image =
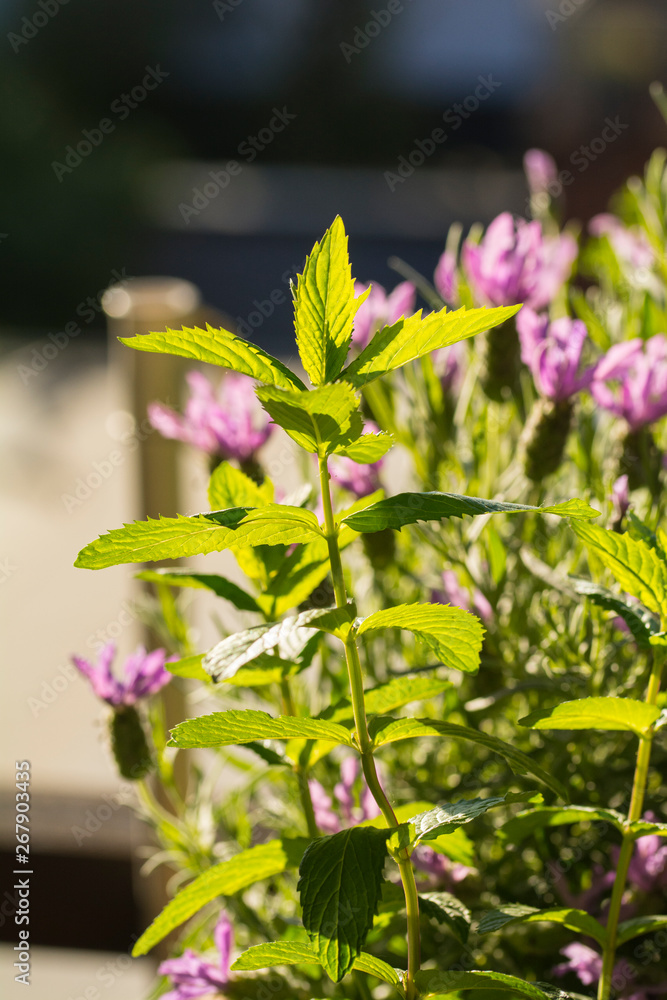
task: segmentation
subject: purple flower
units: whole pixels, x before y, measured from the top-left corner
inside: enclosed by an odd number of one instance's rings
[[[329,460],[329,470],[332,478],[341,487],[348,490],[360,498],[376,491],[380,486],[379,473],[384,463],[384,457],[372,464],[360,464],[345,456],[333,454]],[[379,429],[376,424],[371,421],[367,421],[364,428],[365,432],[371,434],[379,434]]]
[[[642,892],[649,893],[654,891],[667,889],[667,845],[662,838],[656,835],[647,835],[636,839],[634,852],[628,870],[628,882]],[[649,822],[653,822],[657,819],[652,812],[646,812],[643,819]],[[613,851],[614,862],[617,863],[620,850],[614,846]]]
[[[548,238],[543,236],[539,221],[514,220],[510,213],[502,213],[490,224],[482,241],[477,245],[466,240],[463,247],[463,264],[477,298],[482,304],[501,306],[524,302],[536,310],[549,304],[568,277],[577,252],[577,242],[567,234]]]
[[[476,588],[471,598],[470,592],[462,587],[454,570],[446,570],[441,573],[442,589],[432,590],[430,599],[432,603],[451,604],[468,611],[474,611],[484,623],[493,620],[494,613],[488,599]]]
[[[621,522],[630,506],[629,499],[628,474],[623,474],[616,479],[612,487],[611,495],[612,505],[612,520],[617,524]]]
[[[450,250],[445,250],[440,258],[434,274],[434,283],[437,290],[446,303],[450,305],[457,305],[459,301],[457,259],[455,254]]]
[[[561,949],[561,953],[567,957],[568,961],[557,965],[553,970],[553,974],[561,976],[573,971],[584,985],[590,985],[598,981],[602,970],[602,957],[594,949],[579,943],[573,943]]]
[[[367,787],[364,788],[358,808],[353,790],[360,771],[358,757],[348,757],[341,764],[341,781],[334,786],[334,795],[339,811],[334,811],[332,800],[320,783],[313,778],[308,782],[317,825],[324,833],[331,834],[339,832],[348,827],[379,816],[381,812]]]
[[[652,423],[667,413],[667,339],[664,334],[657,334],[644,342],[638,338],[613,345],[596,366],[591,387],[592,395],[599,405],[627,421],[631,432],[635,432],[645,425]]]
[[[230,956],[233,942],[233,932],[231,923],[223,911],[214,930],[214,941],[220,955],[220,960],[218,965],[205,961],[190,949],[186,949],[180,957],[162,962],[157,970],[159,974],[169,976],[175,988],[162,996],[162,1000],[188,1000],[213,994],[224,994],[224,987],[229,983]]]
[[[654,253],[644,232],[637,228],[631,229],[625,226],[615,215],[604,213],[591,218],[588,225],[589,232],[596,237],[607,237],[618,260],[634,269],[651,267],[654,261]]]
[[[72,661],[81,673],[89,679],[94,693],[114,708],[133,705],[139,700],[154,694],[171,680],[172,676],[164,667],[166,656],[165,650],[157,649],[149,653],[141,646],[126,659],[124,667],[124,680],[119,680],[112,675],[111,665],[116,653],[115,643],[109,643],[100,651],[97,666],[78,656],[73,656]]]
[[[530,369],[537,388],[542,396],[557,402],[565,401],[581,389],[590,385],[594,372],[594,367],[581,371],[580,367],[583,348],[587,337],[587,329],[582,321],[563,317],[550,323],[547,315],[539,315],[526,306],[518,315],[516,320],[521,346],[521,359]]]
[[[382,285],[372,282],[370,293],[367,298],[359,307],[355,317],[352,338],[352,342],[360,351],[364,349],[373,336],[381,327],[392,324],[403,316],[411,314],[414,310],[416,293],[413,283],[405,281],[396,286],[388,296]],[[370,283],[355,282],[355,290],[357,297],[367,289]]]
[[[446,884],[450,890],[476,870],[459,863],[455,863],[445,856],[421,843],[412,853],[411,858],[416,868],[434,877],[439,884]]]
[[[578,909],[582,909],[591,914],[599,913],[601,908],[600,899],[613,884],[615,879],[615,871],[606,872],[600,864],[593,867],[591,884],[590,888],[576,894],[572,893],[559,867],[557,862],[549,862],[548,866],[553,876],[555,890],[566,905]]]
[[[549,153],[537,148],[533,148],[526,151],[523,160],[523,166],[531,195],[538,196],[548,193],[550,187],[558,181],[558,170],[554,159]]]
[[[255,395],[253,382],[245,376],[229,372],[223,377],[217,391],[202,372],[192,371],[186,376],[191,392],[183,416],[159,403],[151,403],[148,408],[149,421],[164,437],[184,441],[206,452],[242,462],[252,459],[255,453],[267,440],[273,429],[268,416],[262,409]]]
[[[431,355],[435,373],[439,377],[444,390],[457,396],[464,374],[464,365],[467,351],[467,347],[464,341],[459,341],[448,347],[436,350]]]

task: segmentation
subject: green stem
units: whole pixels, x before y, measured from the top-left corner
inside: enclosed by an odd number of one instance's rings
[[[366,717],[362,670],[355,638],[352,634],[345,643],[345,651],[357,741],[361,756],[362,769],[368,786],[389,827],[394,828],[399,825],[393,809],[381,785],[375,764]],[[414,872],[408,852],[402,849],[398,854],[398,864],[406,900],[408,952],[408,968],[405,982],[406,1000],[415,1000],[417,995],[415,976],[420,966],[420,941],[419,904]],[[336,604],[340,608],[346,607],[348,602],[338,542],[338,531],[334,519],[329,482],[329,475],[326,458],[319,458],[319,473],[325,526]]]
[[[635,838],[629,830],[624,835],[620,851],[607,921],[607,935],[603,953],[603,964],[598,989],[598,1000],[609,1000],[616,954],[619,918],[627,880],[627,876],[634,849]],[[640,739],[630,805],[627,820],[628,826],[641,818],[646,790],[652,745],[653,733],[649,733]],[[655,705],[657,701],[666,649],[660,646],[654,646],[653,665],[645,700],[648,705]]]
[[[307,775],[307,769],[301,762],[294,765],[293,772],[298,784],[300,799],[308,831],[310,837],[315,838],[321,836],[316,820]],[[288,677],[283,677],[280,683],[283,713],[292,716],[297,716]]]

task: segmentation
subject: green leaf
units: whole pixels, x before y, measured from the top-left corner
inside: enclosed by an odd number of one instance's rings
[[[426,675],[418,675],[413,677],[407,676],[394,678],[385,684],[365,691],[365,703],[367,715],[385,714],[412,702],[430,700],[453,686],[451,681]],[[322,712],[320,717],[338,721],[353,719],[352,702],[346,698]]]
[[[344,641],[356,616],[356,607],[354,602],[349,602],[345,607],[339,608],[334,607],[323,609],[314,608],[302,612],[295,618],[295,627],[303,629],[305,626],[309,631],[318,630],[328,633]]]
[[[244,473],[227,462],[221,462],[213,471],[210,478],[208,490],[209,502],[213,510],[219,510],[237,507],[245,507],[249,508],[260,507],[273,501],[273,486],[268,479],[260,486]]]
[[[458,827],[466,824],[496,806],[505,805],[505,796],[482,799],[478,798],[447,803],[413,816],[408,821],[414,828],[414,843],[434,839],[443,834],[451,833]]]
[[[134,522],[112,530],[90,543],[81,550],[74,565],[81,568],[98,569],[125,563],[137,563],[180,558],[222,550],[230,545],[229,539],[234,537],[233,527],[241,521],[248,511],[244,507],[225,511],[227,527],[221,515],[217,521],[206,515],[167,517]]]
[[[426,354],[477,334],[500,324],[515,314],[521,306],[511,306],[491,309],[484,308],[450,311],[443,309],[423,317],[420,310],[412,316],[400,319],[392,325],[379,330],[364,350],[341,373],[339,378],[358,388]]]
[[[667,837],[667,823],[653,822],[646,820],[639,820],[630,824],[628,829],[634,838],[649,835],[654,835]]]
[[[171,739],[168,745],[183,748],[212,747],[241,744],[268,739],[287,740],[294,738],[317,739],[353,747],[350,733],[340,725],[331,722],[304,717],[284,716],[273,718],[264,712],[256,710],[233,710],[225,712],[218,712],[182,722],[171,731]]]
[[[261,880],[280,874],[289,868],[298,866],[308,843],[306,839],[296,838],[277,840],[242,851],[231,859],[209,868],[183,889],[171,900],[134,945],[132,954],[136,957],[145,954],[173,930],[218,896],[230,896]]]
[[[625,819],[621,814],[613,810],[586,806],[574,806],[570,807],[544,807],[527,810],[510,819],[499,832],[502,839],[515,843],[519,843],[537,830],[547,827],[597,821],[612,825],[622,833],[625,827]]]
[[[259,666],[266,663],[266,654],[272,653],[274,658],[285,661],[285,665],[298,662],[310,640],[318,633],[316,628],[307,629],[299,626],[298,617],[291,617],[274,624],[266,624],[255,626],[227,637],[207,652],[203,661],[203,667],[216,682],[229,681],[246,665],[263,658]]]
[[[306,851],[300,866],[299,892],[303,911],[303,923],[320,962],[333,981],[338,983],[352,967],[362,948],[376,913],[382,890],[382,874],[387,852],[387,831],[359,826],[313,841]]]
[[[440,520],[450,517],[461,517],[465,515],[483,515],[497,512],[512,513],[529,512],[575,518],[591,518],[600,514],[582,500],[572,499],[556,505],[537,507],[432,491],[421,493],[402,493],[367,507],[362,511],[345,518],[344,522],[359,532],[374,532],[388,528],[399,529],[406,525],[423,521]]]
[[[198,654],[182,658],[177,661],[165,661],[165,669],[176,676],[191,679],[195,679],[207,683],[211,683],[211,678],[204,670],[202,666],[203,654]]]
[[[373,746],[377,747],[404,739],[423,737],[445,737],[475,742],[505,758],[513,772],[517,774],[532,774],[567,801],[568,795],[566,789],[557,779],[542,768],[529,757],[509,744],[489,734],[452,723],[429,719],[393,719],[389,716],[372,719],[369,723],[369,731],[373,737]]]
[[[294,296],[296,340],[302,364],[313,385],[319,386],[334,380],[344,365],[351,339],[354,317],[360,302],[356,300],[347,247],[347,239],[342,220],[338,215],[320,242],[316,243],[305,264],[303,274],[298,275]]]
[[[307,542],[314,538],[323,538],[323,533],[319,526],[316,515],[309,510],[280,504],[268,504],[263,507],[249,511],[230,536],[227,547],[239,546],[284,545]],[[208,517],[215,516],[209,513]]]
[[[639,647],[646,649],[650,648],[650,636],[660,632],[660,622],[653,614],[640,605],[588,580],[573,578],[569,578],[576,592],[590,599],[594,604],[619,616],[625,621]]]
[[[227,600],[240,610],[260,612],[260,608],[254,598],[240,587],[223,577],[213,574],[194,573],[184,569],[171,568],[169,569],[146,570],[135,574],[137,579],[157,584],[165,584],[176,587],[185,588],[207,589],[212,591],[218,596]]]
[[[475,989],[475,990],[490,989],[497,992],[510,993],[531,1000],[551,1000],[550,996],[536,985],[512,976],[494,972],[482,971],[453,971],[443,972],[435,970],[417,972],[415,979],[419,992],[420,1000],[432,1000],[460,990]]]
[[[538,710],[519,720],[519,725],[542,730],[581,730],[630,731],[641,737],[648,733],[661,713],[656,706],[628,698],[594,697],[560,703],[551,709]]]
[[[206,329],[184,327],[179,331],[170,329],[127,338],[118,338],[122,343],[137,350],[155,353],[172,354],[217,365],[249,376],[266,384],[289,388],[305,388],[301,380],[281,362],[264,351],[256,345],[248,342],[223,329],[215,329],[208,325]]]
[[[362,621],[357,630],[357,634],[361,635],[383,629],[396,627],[408,630],[424,641],[442,661],[445,666],[470,673],[476,672],[479,666],[479,653],[481,649],[484,631],[479,619],[469,612],[459,608],[438,604],[416,604],[398,606],[374,613]]]
[[[383,458],[392,447],[394,442],[392,435],[386,432],[381,432],[376,434],[365,434],[354,443],[336,449],[336,454],[343,455],[360,464],[372,464]]]
[[[265,968],[303,964],[321,964],[320,959],[311,944],[306,940],[296,942],[272,942],[251,947],[238,958],[231,967],[231,971],[253,971]],[[396,986],[400,985],[398,974],[390,965],[373,956],[363,952],[354,960],[353,969],[371,974],[384,981]]]
[[[617,943],[619,946],[636,937],[647,933],[651,933],[667,926],[667,915],[655,915],[653,916],[642,916],[634,918],[621,922],[618,927],[618,934]]]
[[[358,400],[354,392],[349,386],[337,384],[323,386],[317,389],[299,392],[273,388],[261,388],[257,390],[257,395],[265,409],[276,423],[302,448],[324,458],[338,447],[343,447],[357,440],[363,432],[363,419],[358,408]]]
[[[593,525],[573,524],[573,530],[589,549],[595,553],[605,566],[609,568],[622,589],[642,602],[649,610],[667,618],[667,565],[655,549],[651,548],[645,541],[631,538],[627,533],[622,534]]]
[[[461,942],[465,943],[468,939],[471,921],[471,915],[466,906],[450,893],[446,892],[419,893],[419,906],[422,913],[439,924],[444,924],[450,928]]]
[[[583,910],[566,907],[554,907],[541,910],[536,908],[519,904],[507,904],[485,914],[478,924],[477,933],[482,934],[495,932],[506,925],[512,923],[554,922],[564,926],[596,940],[600,945],[604,946],[606,939],[606,932],[604,927],[595,919]]]
[[[467,866],[472,866],[475,861],[474,845],[467,836],[462,828],[457,828],[453,833],[441,836],[429,842],[430,848],[457,863]],[[419,801],[401,804],[393,809],[399,824],[406,824],[415,812],[424,812],[435,807],[433,803]],[[366,821],[359,825],[372,826],[378,829],[385,829],[385,820],[381,815]]]

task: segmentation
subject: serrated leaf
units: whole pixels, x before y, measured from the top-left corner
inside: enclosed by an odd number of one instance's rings
[[[351,387],[341,384],[323,386],[314,390],[301,392],[265,387],[257,390],[257,395],[264,408],[275,422],[302,448],[324,458],[337,448],[350,444],[362,435],[363,419],[358,409],[358,400]]]
[[[447,857],[454,862],[467,866],[473,866],[475,859],[474,846],[461,827],[450,833],[429,842],[429,848]],[[424,812],[435,807],[433,803],[419,801],[406,803],[393,808],[399,824],[407,823],[409,819],[415,812]],[[381,815],[372,819],[363,822],[362,826],[372,826],[378,829],[385,829],[385,820]]]
[[[368,434],[364,435],[350,445],[336,448],[334,453],[347,457],[360,464],[372,464],[383,458],[392,447],[394,442],[392,435],[386,432],[382,432],[375,434]]]
[[[550,709],[538,710],[519,720],[519,725],[541,730],[581,730],[630,731],[641,737],[648,733],[661,713],[656,706],[628,698],[595,697],[563,702]]]
[[[343,522],[360,532],[375,532],[386,528],[399,529],[404,526],[422,521],[441,520],[445,518],[480,515],[495,513],[516,513],[529,512],[575,518],[591,518],[600,514],[582,500],[573,499],[555,505],[538,507],[432,491],[421,493],[403,493],[385,499],[345,518]]]
[[[183,569],[168,569],[146,570],[135,574],[137,579],[157,584],[165,584],[176,587],[183,588],[208,589],[223,599],[227,600],[240,610],[260,612],[260,608],[253,597],[236,584],[219,575],[198,573]]]
[[[441,925],[444,924],[450,928],[461,942],[465,943],[468,939],[471,921],[471,913],[463,903],[450,893],[446,892],[419,893],[419,907],[421,912]]]
[[[460,990],[474,989],[478,990],[487,989],[514,994],[529,1000],[549,1000],[549,996],[539,987],[513,976],[487,971],[453,971],[443,972],[435,970],[417,972],[415,979],[419,992],[420,1000],[434,1000]]]
[[[540,909],[520,904],[506,904],[500,908],[490,911],[483,916],[478,925],[477,932],[483,934],[495,932],[506,925],[512,923],[550,922],[557,923],[592,938],[604,947],[606,939],[606,929],[594,918],[584,911],[568,907],[556,907]]]
[[[168,745],[183,748],[214,747],[240,744],[264,740],[287,740],[295,738],[317,739],[353,747],[351,734],[340,725],[323,720],[312,719],[307,717],[281,716],[275,718],[262,711],[254,710],[233,710],[225,712],[218,712],[182,722],[171,731],[171,739]]]
[[[649,649],[651,645],[650,636],[660,633],[660,621],[649,611],[639,604],[632,601],[590,581],[576,578],[569,578],[574,588],[575,592],[590,599],[593,603],[606,610],[613,612],[624,620],[640,648]]]
[[[344,640],[356,616],[356,605],[350,601],[345,607],[339,608],[334,607],[325,609],[310,609],[300,613],[295,620],[295,627],[303,629],[305,626],[309,631],[316,630],[322,631]]]
[[[373,746],[377,747],[404,739],[426,737],[445,737],[475,742],[505,758],[513,772],[519,774],[532,774],[567,801],[568,795],[566,789],[556,778],[547,772],[529,757],[509,744],[489,734],[452,723],[428,719],[393,719],[389,717],[377,717],[369,721],[369,731],[373,738]]]
[[[245,507],[249,508],[260,507],[273,501],[273,486],[267,478],[261,486],[240,470],[225,461],[220,463],[213,471],[209,480],[208,493],[209,502],[212,509],[219,510],[236,507]]]
[[[358,636],[387,628],[402,628],[410,631],[425,642],[442,661],[445,666],[470,673],[476,672],[479,666],[479,655],[485,630],[476,616],[460,608],[437,604],[415,604],[399,606],[379,611],[364,619],[357,629]]]
[[[441,835],[450,833],[458,827],[466,824],[494,807],[505,804],[505,797],[489,797],[484,799],[461,800],[440,805],[411,817],[408,822],[414,826],[414,843],[434,839]]]
[[[244,507],[223,512],[228,516],[225,525],[222,518],[215,520],[205,514],[188,517],[179,515],[174,518],[163,517],[125,524],[122,528],[113,529],[87,545],[80,552],[74,565],[81,568],[98,569],[125,563],[138,563],[180,558],[222,550],[228,547],[234,526],[240,523],[247,511]]]
[[[211,683],[211,678],[204,670],[202,666],[203,654],[197,654],[174,661],[165,661],[165,669],[176,676],[191,679],[195,679],[207,683]]]
[[[241,668],[272,652],[274,657],[287,663],[298,662],[310,640],[318,633],[316,628],[308,629],[301,627],[297,617],[289,617],[277,623],[258,625],[234,634],[224,639],[206,653],[203,662],[203,667],[216,682],[230,681]]]
[[[245,546],[263,546],[288,545],[307,542],[314,538],[323,537],[316,515],[309,510],[280,504],[268,504],[264,507],[248,511],[243,520],[235,527],[234,532],[230,537],[228,547]]]
[[[651,548],[644,540],[631,538],[627,533],[622,534],[593,525],[573,524],[573,530],[584,543],[611,571],[623,590],[639,600],[650,610],[667,618],[667,565],[655,549]]]
[[[519,843],[538,829],[546,827],[572,824],[582,822],[592,822],[596,820],[612,825],[622,833],[625,826],[625,819],[621,814],[613,810],[586,806],[562,807],[543,807],[535,809],[527,810],[510,819],[499,831],[502,838],[515,843]]]
[[[383,870],[387,852],[387,832],[369,827],[354,827],[328,837],[318,838],[308,847],[301,862],[298,889],[303,910],[303,923],[320,962],[334,982],[339,982],[352,967],[362,948],[373,921],[381,895]]]
[[[651,933],[667,926],[667,915],[657,915],[649,916],[647,915],[633,918],[619,923],[618,930],[617,944],[619,946],[636,937],[647,933]]]
[[[266,384],[289,388],[305,388],[301,380],[281,362],[264,351],[256,345],[248,342],[223,329],[215,329],[208,325],[206,329],[184,327],[180,330],[167,329],[163,332],[156,332],[125,338],[119,338],[120,342],[134,349],[155,353],[172,354],[217,365],[249,376]]]
[[[145,954],[173,930],[218,896],[231,896],[254,883],[281,873],[289,868],[297,867],[309,842],[302,838],[287,839],[283,838],[242,851],[234,857],[211,867],[178,892],[136,942],[132,952],[135,957]]]
[[[316,243],[304,266],[303,274],[298,275],[294,296],[296,340],[302,364],[313,385],[318,386],[333,381],[342,369],[350,346],[354,318],[360,302],[356,300],[347,247],[347,239],[342,220],[338,215],[320,242]]]
[[[636,838],[648,835],[654,835],[667,837],[667,823],[653,822],[646,820],[638,820],[629,825],[629,832]]]
[[[412,702],[430,700],[453,686],[450,680],[424,675],[418,675],[413,677],[407,676],[394,678],[385,684],[365,691],[365,704],[367,715],[385,714]],[[339,721],[353,718],[352,702],[346,698],[321,713],[321,717]]]
[[[231,971],[253,971],[265,968],[303,964],[321,964],[318,956],[311,944],[307,941],[290,942],[272,942],[251,947],[238,958],[231,967]],[[382,980],[396,986],[400,985],[398,974],[390,965],[373,956],[362,952],[354,962],[353,969],[373,975]]]
[[[400,319],[392,325],[379,330],[364,350],[340,373],[339,378],[358,388],[406,364],[431,352],[468,338],[498,325],[514,315],[521,306],[512,306],[490,309],[485,308],[450,311],[443,309],[423,317],[420,310],[412,316]]]

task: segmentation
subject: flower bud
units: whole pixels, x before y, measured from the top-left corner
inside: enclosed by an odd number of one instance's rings
[[[519,448],[526,476],[534,482],[539,482],[548,475],[556,471],[561,465],[565,446],[570,428],[573,411],[573,404],[571,400],[557,401],[541,398],[534,405],[521,437]]]
[[[135,707],[124,707],[114,711],[112,717],[110,726],[112,747],[113,753],[121,776],[130,780],[138,780],[144,777],[153,767],[153,761],[141,720]]]
[[[519,343],[514,320],[509,320],[499,326],[487,331],[485,335],[482,364],[479,378],[483,390],[488,398],[497,402],[504,402],[510,393],[518,389],[518,378],[520,367],[520,358]]]

